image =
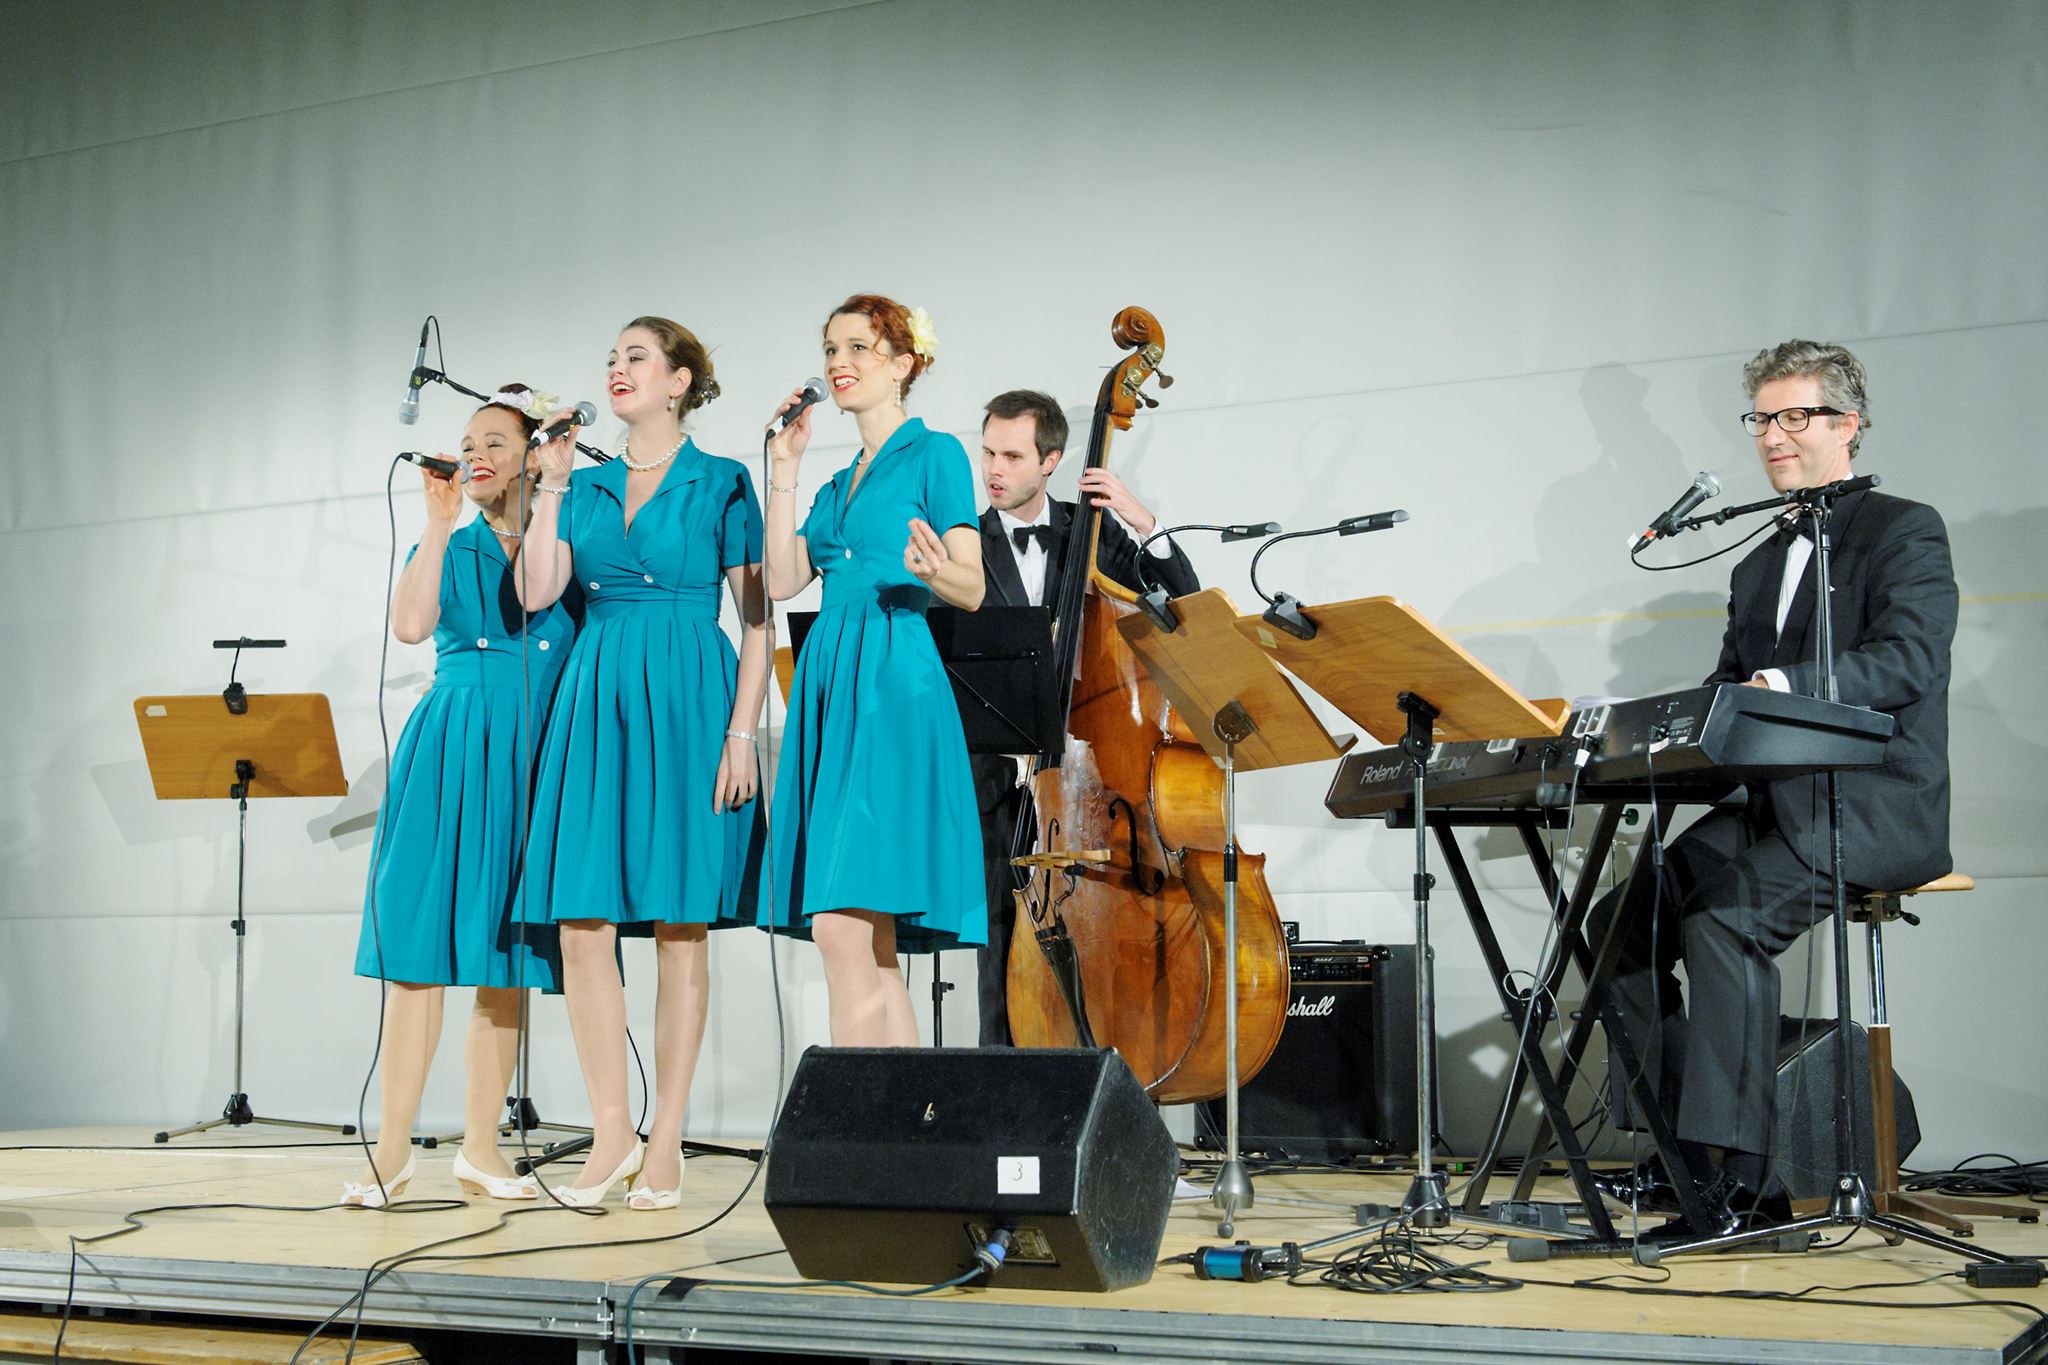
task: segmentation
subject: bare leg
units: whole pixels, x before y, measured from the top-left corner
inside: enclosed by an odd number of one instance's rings
[[[886,1037],[886,1002],[875,956],[875,914],[859,910],[841,910],[818,913],[810,920],[813,938],[820,951],[827,983],[830,1044],[836,1047],[884,1045]]]
[[[649,1190],[677,1189],[681,1181],[681,1143],[684,1117],[707,1018],[709,991],[707,927],[700,924],[656,925],[658,976],[655,1039],[656,1102],[648,1136],[646,1160],[642,1182]]]
[[[896,1046],[917,1044],[915,1021],[906,986],[894,958],[894,917],[864,910],[850,909],[815,914],[810,927],[823,958],[828,990],[830,1040],[833,1046]]]
[[[879,915],[874,937],[874,957],[884,1002],[884,1045],[915,1048],[920,1042],[914,1009],[899,958],[895,950],[895,918]]]
[[[410,1158],[413,1130],[430,1065],[439,1040],[444,993],[442,986],[391,982],[386,993],[383,1036],[379,1054],[381,1110],[378,1139],[373,1155],[375,1174],[387,1182],[396,1177]],[[373,1174],[366,1172],[362,1183],[373,1183]]]
[[[564,987],[570,1022],[592,1112],[593,1141],[577,1186],[598,1186],[630,1153],[637,1140],[628,1109],[626,1071],[626,1024],[624,994],[616,957],[616,927],[605,921],[581,920],[560,923]]]
[[[509,1178],[513,1171],[498,1148],[499,1125],[517,1061],[520,992],[513,988],[478,987],[465,1038],[466,1083],[465,1120],[462,1153],[473,1166],[487,1174]]]

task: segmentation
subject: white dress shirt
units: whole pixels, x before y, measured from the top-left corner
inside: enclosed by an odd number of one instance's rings
[[[1006,510],[997,509],[1004,539],[1015,559],[1028,605],[1044,606],[1044,591],[1050,556],[1037,537],[1028,540],[1024,549],[1018,549],[1014,534],[1016,530],[1035,525],[1051,526],[1051,498],[1042,501],[1036,518],[1030,521],[1020,519]],[[1159,559],[1171,559],[1174,549],[1171,536],[1164,536],[1147,546],[1147,553]]]
[[[1777,634],[1782,637],[1792,604],[1802,580],[1810,566],[1814,543],[1804,535],[1792,539],[1788,546],[1776,609]],[[1772,690],[1786,692],[1791,691],[1788,676],[1778,668],[1766,668],[1757,672],[1753,677],[1766,683]]]

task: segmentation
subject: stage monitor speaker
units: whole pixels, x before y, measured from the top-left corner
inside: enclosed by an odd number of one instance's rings
[[[1413,944],[1384,946],[1342,942],[1294,945],[1290,950],[1290,1001],[1281,1038],[1264,1068],[1240,1090],[1240,1131],[1242,1148],[1314,1162],[1416,1152],[1416,1012]],[[1199,1106],[1200,1146],[1219,1147],[1225,1124],[1224,1102],[1218,1099]]]
[[[1826,1198],[1832,1192],[1837,1169],[1835,1142],[1835,1106],[1837,1033],[1834,1020],[1781,1017],[1778,1059],[1775,1146],[1771,1161],[1777,1182],[1792,1199]],[[1868,1036],[1862,1025],[1849,1022],[1849,1068],[1857,1166],[1867,1187],[1874,1188],[1876,1180]],[[1902,1161],[1921,1140],[1916,1108],[1910,1090],[1895,1074],[1893,1079],[1898,1159]]]
[[[1151,1279],[1179,1170],[1179,1153],[1159,1114],[1126,1063],[1114,1052],[1073,1049],[811,1049],[803,1054],[772,1134],[764,1203],[799,1272],[806,1277],[928,1284],[953,1279],[976,1265],[976,1252],[998,1229],[1011,1233],[1012,1247],[990,1283],[997,1287],[1109,1292]]]

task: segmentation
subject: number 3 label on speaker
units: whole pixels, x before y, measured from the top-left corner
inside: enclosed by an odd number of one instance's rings
[[[1036,1156],[998,1156],[997,1161],[997,1194],[1036,1195],[1040,1193],[1040,1159]]]

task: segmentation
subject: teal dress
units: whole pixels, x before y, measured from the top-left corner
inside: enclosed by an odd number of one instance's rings
[[[586,620],[569,660],[542,748],[521,913],[537,921],[600,920],[617,923],[622,933],[650,935],[656,922],[728,925],[752,916],[751,883],[759,867],[760,803],[751,801],[722,814],[713,812],[716,779],[736,692],[738,654],[718,623],[728,568],[761,562],[762,524],[758,499],[744,465],[707,454],[686,441],[627,532],[623,513],[628,469],[618,460],[574,473],[558,518],[586,604]]]
[[[513,915],[524,813],[521,808],[549,705],[576,632],[577,599],[571,597],[527,618],[523,662],[520,617],[506,553],[479,516],[451,534],[444,558],[433,684],[408,718],[394,750],[377,826],[355,972],[396,982],[466,986],[557,988],[555,936],[516,925]]]
[[[898,950],[927,951],[985,943],[987,925],[978,808],[958,709],[924,616],[933,594],[903,564],[911,517],[922,518],[938,533],[977,523],[970,469],[961,443],[910,418],[878,450],[857,491],[849,493],[854,469],[842,468],[819,494],[798,530],[823,581],[823,603],[796,662],[774,796],[771,928],[805,935],[808,917],[827,910],[861,909],[895,915]]]

